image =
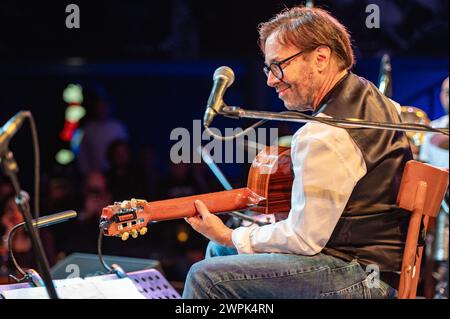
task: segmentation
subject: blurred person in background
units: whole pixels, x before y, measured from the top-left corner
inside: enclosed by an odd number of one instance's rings
[[[44,195],[43,194],[42,208],[41,210],[43,214],[50,213],[50,214],[77,208],[77,200],[73,182],[67,178],[62,176],[53,176],[48,179],[43,187]]]
[[[7,198],[14,195],[14,190],[12,185],[11,182],[1,175],[0,176],[0,202],[2,202]]]
[[[97,240],[99,232],[99,219],[102,209],[112,203],[112,197],[108,188],[106,179],[103,173],[98,171],[92,171],[85,176],[82,192],[82,202],[76,219],[62,224],[57,228],[60,228],[58,239],[56,237],[59,254],[61,258],[68,254],[76,252],[93,253],[97,253]]]
[[[145,177],[141,172],[137,170],[137,164],[133,163],[129,143],[125,140],[119,139],[114,141],[108,146],[107,153],[107,157],[109,165],[109,169],[105,173],[109,189],[111,193],[113,201],[119,201],[128,200],[132,198],[139,198],[148,199],[147,195],[145,192]]]
[[[112,118],[110,112],[110,102],[97,90],[89,88],[83,90],[84,99],[83,103],[87,111],[85,123],[83,128],[84,132],[83,138],[80,145],[80,152],[78,158],[78,163],[80,171],[83,175],[93,170],[104,171],[108,169],[107,150],[110,144],[117,139],[127,139],[128,135],[125,125],[116,119]]]
[[[439,167],[449,168],[449,156],[448,152],[449,148],[449,137],[442,134],[437,134],[427,133],[420,151],[420,159],[426,162]],[[440,98],[441,104],[446,114],[439,118],[431,122],[431,126],[440,128],[449,127],[449,117],[448,113],[449,109],[449,76],[443,82],[441,87]]]
[[[160,174],[160,170],[158,166],[158,162],[157,151],[153,145],[145,145],[139,148],[138,163],[140,175],[141,175],[144,181],[145,189],[145,199],[150,200],[156,200],[158,193],[158,183],[161,177]]]

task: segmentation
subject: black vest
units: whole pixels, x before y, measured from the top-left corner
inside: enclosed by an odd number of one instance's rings
[[[410,214],[396,207],[396,200],[404,167],[407,161],[412,159],[412,155],[407,137],[403,132],[374,129],[357,129],[346,129],[349,134],[362,153],[367,168],[367,172],[355,187],[345,208],[323,252],[345,260],[357,259],[363,266],[376,263],[381,271],[400,271],[402,258]],[[400,117],[393,103],[385,96],[370,82],[365,79],[349,73],[332,89],[322,101],[316,113],[323,113],[336,119],[354,118],[377,122],[401,123]]]

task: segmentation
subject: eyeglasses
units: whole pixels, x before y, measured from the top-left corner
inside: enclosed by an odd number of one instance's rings
[[[271,63],[268,67],[266,64],[263,68],[264,73],[268,76],[269,76],[269,72],[273,72],[272,73],[278,80],[282,80],[284,76],[282,65],[295,58],[306,51],[307,50],[303,50],[281,61]]]

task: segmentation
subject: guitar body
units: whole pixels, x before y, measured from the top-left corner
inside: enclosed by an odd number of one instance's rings
[[[151,202],[134,199],[117,203],[108,206],[103,209],[100,221],[100,226],[106,236],[119,236],[126,240],[130,234],[134,237],[145,234],[147,230],[146,226],[150,222],[174,219],[193,216],[197,213],[194,203],[197,199],[203,201],[211,213],[222,213],[231,211],[248,210],[266,214],[287,214],[290,210],[292,181],[290,148],[284,147],[270,146],[261,151],[254,160],[250,169],[247,182],[247,187],[224,191]]]
[[[253,191],[266,199],[266,203],[260,207],[256,207],[251,210],[264,214],[279,213],[289,213],[291,205],[291,193],[293,178],[291,167],[291,163],[290,148],[285,147],[269,146],[259,153],[255,158],[250,169],[247,182],[247,187]]]

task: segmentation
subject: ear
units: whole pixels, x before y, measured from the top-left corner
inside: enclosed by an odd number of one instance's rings
[[[331,50],[328,46],[322,45],[315,49],[315,57],[316,61],[315,61],[318,71],[321,72],[328,66],[331,60]]]

